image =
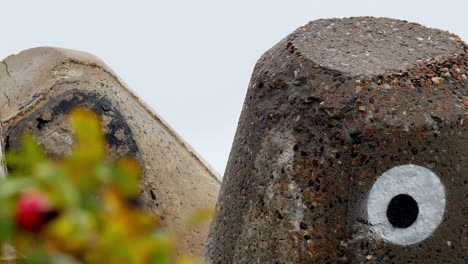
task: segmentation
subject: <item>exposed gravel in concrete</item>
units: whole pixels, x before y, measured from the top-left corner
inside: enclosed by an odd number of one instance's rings
[[[264,54],[255,66],[222,185],[217,207],[217,216],[212,225],[205,257],[212,263],[466,263],[468,248],[468,159],[468,66],[467,47],[458,37],[449,33],[398,20],[362,17],[358,18],[321,20],[314,21],[292,33]],[[434,172],[445,187],[445,209],[442,221],[430,227],[436,230],[423,240],[405,237],[404,246],[393,243],[384,235],[374,232],[367,216],[368,193],[379,177],[394,167],[413,163]],[[415,185],[409,189],[424,193],[434,192],[428,185]],[[431,214],[423,210],[426,203],[419,203],[419,216]],[[398,193],[399,186],[390,186],[394,192]]]

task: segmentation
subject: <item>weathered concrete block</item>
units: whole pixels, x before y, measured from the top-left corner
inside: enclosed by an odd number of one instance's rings
[[[467,45],[453,34],[404,21],[382,18],[359,17],[357,18],[317,20],[298,29],[264,54],[256,65],[245,101],[217,204],[217,217],[212,224],[205,257],[213,263],[466,263],[468,248],[468,118]]]
[[[172,225],[176,228],[193,211],[198,208],[214,207],[219,188],[219,181],[214,171],[154,112],[132,93],[122,81],[102,62],[92,55],[76,51],[53,48],[34,48],[6,58],[0,65],[0,123],[3,130],[1,143],[7,149],[14,148],[19,145],[20,136],[26,131],[35,134],[49,155],[59,157],[69,152],[73,142],[71,131],[67,115],[71,109],[77,106],[85,106],[97,112],[102,117],[105,134],[113,156],[120,157],[128,154],[137,157],[143,168],[141,199],[147,208],[162,216],[165,223]],[[189,231],[183,231],[177,242],[182,252],[200,255],[208,232],[208,223]]]

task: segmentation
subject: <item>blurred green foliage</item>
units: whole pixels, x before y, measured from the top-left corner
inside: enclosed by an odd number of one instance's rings
[[[10,173],[0,179],[0,240],[3,245],[3,255],[0,263],[126,263],[179,263],[183,264],[200,263],[197,259],[177,256],[174,252],[175,238],[167,229],[163,228],[155,215],[143,210],[135,203],[139,190],[140,166],[133,158],[125,158],[115,161],[108,159],[105,139],[101,130],[100,119],[93,113],[84,109],[76,109],[71,114],[71,123],[74,130],[75,144],[71,154],[59,161],[48,159],[39,145],[32,136],[25,136],[21,150],[7,152],[6,159]],[[16,215],[18,197],[27,192],[39,192],[46,196],[55,215],[37,232],[25,230],[18,226]],[[187,220],[189,224],[205,221],[211,216],[209,211],[200,210]]]

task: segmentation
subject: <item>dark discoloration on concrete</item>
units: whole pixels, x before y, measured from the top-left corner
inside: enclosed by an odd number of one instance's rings
[[[6,149],[14,148],[20,145],[21,135],[26,133],[30,133],[37,136],[48,154],[57,157],[63,156],[64,152],[70,151],[70,145],[73,141],[71,132],[68,120],[70,111],[77,107],[86,107],[92,110],[100,116],[103,122],[103,130],[110,149],[109,153],[115,157],[129,156],[136,157],[140,157],[138,147],[133,138],[132,131],[119,111],[111,103],[105,96],[96,92],[92,93],[76,90],[70,90],[70,91],[50,99],[46,104],[30,113],[26,116],[18,123],[10,127],[6,132]],[[60,144],[44,144],[51,142]]]
[[[465,263],[468,250],[468,210],[466,206],[468,165],[468,140],[467,77],[468,61],[466,45],[457,37],[448,33],[397,20],[361,17],[357,18],[314,21],[297,30],[263,55],[255,67],[225,174],[217,207],[217,218],[213,221],[206,251],[206,258],[213,263]],[[439,228],[426,240],[410,246],[399,246],[388,243],[372,234],[364,212],[367,195],[374,182],[382,173],[395,166],[410,163],[428,167],[437,174],[445,185],[447,203],[445,216]],[[391,23],[405,32],[380,36],[381,45],[372,60],[349,60],[347,65],[342,65],[344,58],[332,56],[348,51],[363,54],[374,47],[358,41],[362,34],[377,34]],[[400,54],[398,59],[384,50],[398,41],[414,46],[414,53]],[[334,31],[334,35],[324,35],[322,44],[310,40],[311,33]],[[356,27],[356,22],[373,25],[370,29]],[[418,43],[432,35],[436,42]],[[324,43],[339,43],[333,47]],[[374,59],[380,60],[376,66]]]

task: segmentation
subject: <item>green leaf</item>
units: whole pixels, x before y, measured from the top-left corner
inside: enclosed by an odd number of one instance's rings
[[[114,171],[114,177],[115,183],[120,192],[126,197],[133,197],[137,195],[139,191],[139,183],[140,167],[136,160],[129,158],[125,158],[118,161],[116,165],[116,169]]]
[[[42,149],[33,136],[27,134],[22,137],[22,145],[20,149],[14,151],[10,151],[6,153],[6,162],[8,166],[12,168],[15,173],[23,174],[30,174],[37,165],[45,161],[46,157]]]
[[[66,254],[60,253],[56,254],[52,254],[54,255],[50,256],[49,261],[50,264],[79,264],[82,263],[78,261],[78,260],[71,256]]]
[[[76,141],[76,145],[72,155],[76,157],[80,158],[84,160],[97,160],[105,158],[106,150],[106,145],[99,118],[96,114],[89,110],[85,108],[78,108],[73,110],[71,114],[71,118],[72,126],[74,129]]]
[[[10,242],[12,239],[15,233],[15,222],[14,222],[12,217],[1,217],[0,220],[0,242]]]
[[[7,199],[12,197],[23,191],[28,188],[34,187],[36,185],[36,181],[32,178],[20,177],[15,178],[11,177],[7,177],[9,178],[0,178],[0,199]]]
[[[157,247],[157,248],[152,255],[152,263],[155,264],[162,264],[171,263],[171,260],[173,248],[174,244],[172,238],[169,234],[165,232],[158,231],[154,233],[153,233]]]
[[[26,264],[47,264],[48,262],[48,258],[46,252],[45,252],[41,250],[37,250],[33,251],[23,258],[20,258],[19,263]]]

